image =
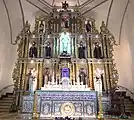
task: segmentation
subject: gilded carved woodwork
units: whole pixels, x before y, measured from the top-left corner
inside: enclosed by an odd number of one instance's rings
[[[71,74],[70,78],[74,81],[76,82],[78,78],[78,72],[80,68],[80,62],[75,62],[78,61],[78,47],[79,41],[84,41],[82,42],[86,43],[87,49],[87,61],[88,67],[87,66],[88,72],[88,86],[92,89],[94,89],[94,73],[95,69],[94,68],[96,63],[100,62],[104,67],[105,75],[104,77],[106,82],[105,84],[106,88],[106,90],[110,90],[111,88],[116,87],[119,77],[118,72],[116,69],[116,65],[114,64],[113,57],[113,46],[116,45],[115,38],[107,28],[104,22],[102,22],[102,24],[100,28],[100,32],[99,34],[99,30],[96,29],[95,20],[92,18],[88,17],[86,18],[82,16],[77,17],[75,13],[74,16],[76,17],[71,19],[73,24],[71,28],[61,29],[61,21],[60,15],[57,15],[51,14],[48,16],[40,16],[35,18],[35,22],[34,29],[33,31],[30,30],[30,26],[31,26],[28,21],[26,21],[25,26],[16,38],[16,44],[18,41],[18,47],[17,52],[18,56],[18,60],[15,65],[15,67],[13,73],[13,78],[15,85],[17,88],[16,89],[22,88],[22,89],[26,90],[26,86],[24,84],[26,81],[26,77],[28,66],[28,61],[30,61],[28,53],[29,51],[29,43],[33,42],[34,40],[37,44],[38,50],[38,58],[34,58],[30,59],[35,61],[37,64],[37,70],[39,71],[38,76],[39,81],[38,86],[39,90],[42,87],[43,75],[42,73],[45,67],[44,66],[44,56],[45,50],[43,53],[43,51],[45,47],[44,42],[46,45],[46,41],[51,41],[52,45],[52,46],[56,46],[51,50],[55,50],[53,52],[53,56],[51,56],[56,58],[55,62],[56,62],[54,73],[55,74],[55,78],[61,78],[60,75],[60,68],[62,68],[59,61],[58,62],[59,52],[59,46],[59,36],[57,32],[66,31],[67,31],[74,34],[76,34],[71,36],[72,42],[74,46],[74,52],[72,49],[73,55],[74,58],[75,56],[76,61],[72,61],[69,66]],[[98,60],[94,58],[94,45],[97,41],[103,48],[102,50],[103,56],[103,60]],[[91,32],[87,33],[85,33],[85,21],[90,21],[91,25]],[[41,22],[41,21],[45,22],[44,29],[45,29],[43,33],[39,33],[39,26]],[[39,41],[41,35],[42,37],[42,42]],[[59,25],[59,29],[55,28]],[[107,57],[106,52],[108,52],[108,56]],[[36,62],[36,59],[37,59],[39,63]],[[84,38],[80,38],[81,35]],[[24,41],[26,38],[26,44]],[[107,42],[105,44],[105,38]],[[45,63],[45,66],[47,66],[47,63]],[[17,87],[20,86],[20,85],[21,83],[21,87]],[[107,44],[107,48],[106,50],[106,46]],[[39,55],[40,53],[41,51],[41,55]],[[56,29],[55,31],[53,30]],[[54,32],[57,31],[56,33]],[[48,35],[51,34],[50,36]],[[47,37],[49,36],[50,38]],[[52,68],[51,66],[50,69]]]

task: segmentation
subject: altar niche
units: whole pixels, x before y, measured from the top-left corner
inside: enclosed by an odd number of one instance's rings
[[[44,70],[43,74],[43,78],[42,87],[45,85],[46,85],[50,82],[52,82],[51,78],[52,79],[51,71],[50,73],[50,68],[46,67]]]
[[[102,66],[97,65],[95,66],[94,77],[94,87],[96,92],[97,90],[98,94],[98,95],[102,95],[103,91],[105,91],[106,87],[105,89],[106,85],[105,83],[104,80],[105,82],[104,77],[104,67]]]
[[[99,59],[103,59],[102,51],[101,44],[97,42],[95,43],[94,44],[94,58]]]
[[[70,20],[70,14],[68,13],[61,13],[61,27],[67,29],[71,28],[70,27],[71,21],[70,22],[71,18]]]
[[[68,68],[62,68],[61,71],[61,77],[64,78],[70,78],[70,69]]]
[[[86,76],[87,78],[86,70],[84,68],[80,68],[79,73],[79,79],[80,85],[86,85],[87,83],[87,81]]]
[[[38,53],[36,43],[34,40],[33,42],[29,44],[29,57],[32,58],[37,58],[37,51]]]
[[[35,67],[37,66],[35,62],[35,61],[32,60],[30,64],[29,62],[26,72],[26,79],[24,85],[24,90],[26,91],[30,91],[28,92],[32,93],[37,90],[38,86],[38,69]]]
[[[85,59],[86,58],[85,55],[85,45],[81,40],[78,47],[78,55],[80,56],[77,56],[81,59]]]
[[[71,40],[68,32],[62,32],[60,38],[60,56],[70,56],[71,54]]]
[[[52,47],[50,46],[52,46],[50,42],[48,41],[45,45],[45,57],[46,59],[50,59],[52,56]]]
[[[91,25],[91,21],[87,20],[89,21],[85,21],[85,31],[88,32],[86,33],[91,32],[92,26]]]
[[[70,81],[69,77],[70,79],[70,69],[68,68],[62,68],[61,71],[61,79],[62,89],[69,89],[70,87],[69,88]]]

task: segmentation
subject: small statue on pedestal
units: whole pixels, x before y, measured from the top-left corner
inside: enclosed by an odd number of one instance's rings
[[[47,42],[47,46],[45,48],[45,57],[47,58],[51,58],[51,49],[50,42]]]
[[[65,16],[67,17],[63,17],[62,20],[61,26],[64,28],[69,28],[69,16]]]
[[[30,92],[34,92],[37,88],[37,70],[36,72],[35,68],[32,68],[29,73],[29,90]]]
[[[81,40],[80,45],[79,49],[78,47],[79,58],[81,59],[85,59],[85,47],[83,46],[83,42]]]
[[[102,79],[101,78],[102,76],[100,75],[102,75],[104,71],[98,68],[97,68],[95,72],[95,76],[94,83],[95,91],[97,91],[99,95],[102,95],[103,87]]]
[[[44,25],[42,20],[39,27],[39,33],[43,33],[44,29]]]
[[[96,44],[95,42],[94,54],[94,58],[98,59],[102,59],[101,47],[98,42]]]
[[[45,81],[43,81],[44,85],[45,85],[49,84],[47,83],[50,82],[50,77],[51,79],[49,68],[46,68],[44,72],[43,78],[44,76],[43,80]]]
[[[29,25],[28,21],[26,21],[25,28],[24,28],[26,33],[30,34],[31,33],[30,28],[30,23]]]
[[[86,32],[91,32],[91,25],[89,21],[87,21],[86,28]]]
[[[69,19],[67,19],[63,22],[65,22],[65,28],[69,28]]]
[[[99,95],[102,95],[102,82],[100,78],[96,77],[95,78],[94,82],[95,90],[96,91],[97,91]]]
[[[81,71],[79,75],[80,80],[80,84],[83,83],[82,85],[86,85],[86,76],[85,72]]]
[[[33,42],[31,47],[30,48],[29,53],[29,57],[33,58],[37,58],[37,47],[35,47],[36,43],[34,42]]]

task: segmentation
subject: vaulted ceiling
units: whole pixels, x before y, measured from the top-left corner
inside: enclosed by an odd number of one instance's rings
[[[97,27],[99,27],[100,23],[102,20],[105,21],[105,22],[109,29],[111,29],[113,33],[116,38],[117,42],[120,44],[122,28],[124,19],[128,8],[132,2],[131,0],[67,0],[67,1],[69,4],[69,6],[75,6],[75,5],[79,6],[80,10],[83,15],[92,17],[96,20],[97,24]],[[1,24],[3,21],[2,19],[4,19],[4,24],[5,23],[9,26],[7,31],[9,32],[10,38],[13,41],[18,33],[19,32],[18,30],[22,29],[23,24],[24,26],[24,21],[28,20],[30,21],[32,16],[33,19],[34,17],[35,16],[41,14],[48,14],[52,11],[52,7],[55,5],[57,6],[61,6],[61,2],[63,2],[63,0],[1,0],[0,2],[1,8],[0,6],[1,11]],[[110,24],[114,22],[116,22],[116,25],[112,26],[114,25]]]

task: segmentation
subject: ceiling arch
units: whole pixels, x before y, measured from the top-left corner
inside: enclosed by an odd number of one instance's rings
[[[95,11],[95,13],[99,14],[99,12],[102,13],[98,10],[94,10],[99,8],[103,5],[103,7],[103,8],[107,8],[105,10],[107,14],[107,16],[106,18],[102,18],[102,20],[106,19],[106,21],[105,21],[108,28],[111,29],[111,26],[109,24],[113,19],[110,18],[114,16],[112,15],[115,14],[114,8],[118,6],[115,4],[122,4],[122,8],[116,12],[116,15],[121,17],[119,18],[123,18],[118,20],[118,23],[121,25],[117,27],[119,29],[118,33],[116,32],[117,35],[115,35],[118,42],[120,44],[122,29],[123,23],[125,16],[126,11],[129,6],[129,2],[132,0],[127,0],[127,3],[126,0],[118,0],[118,2],[114,0],[67,0],[68,4],[72,6],[78,5],[81,9],[83,16],[84,14],[88,15],[89,14],[90,16],[90,11]],[[61,4],[62,0],[29,0],[19,0],[17,5],[20,12],[22,25],[24,26],[25,19],[25,15],[27,11],[25,10],[25,6],[24,1],[28,3],[26,4],[30,4],[35,7],[36,10],[39,10],[45,13],[45,14],[49,14],[49,12],[51,12],[53,4],[54,5],[61,6]],[[10,33],[11,44],[14,44],[12,39],[14,39],[13,35],[14,31],[13,29],[13,25],[12,21],[13,17],[11,17],[11,13],[13,15],[14,13],[9,9],[13,9],[13,8],[7,0],[3,0],[3,4],[4,4],[8,19],[10,32],[9,35]],[[109,6],[108,8],[107,5],[104,5],[103,4],[107,2],[109,1],[112,3]],[[11,1],[16,3],[16,0]],[[107,12],[108,10],[108,14]],[[116,18],[115,16],[114,18]]]

